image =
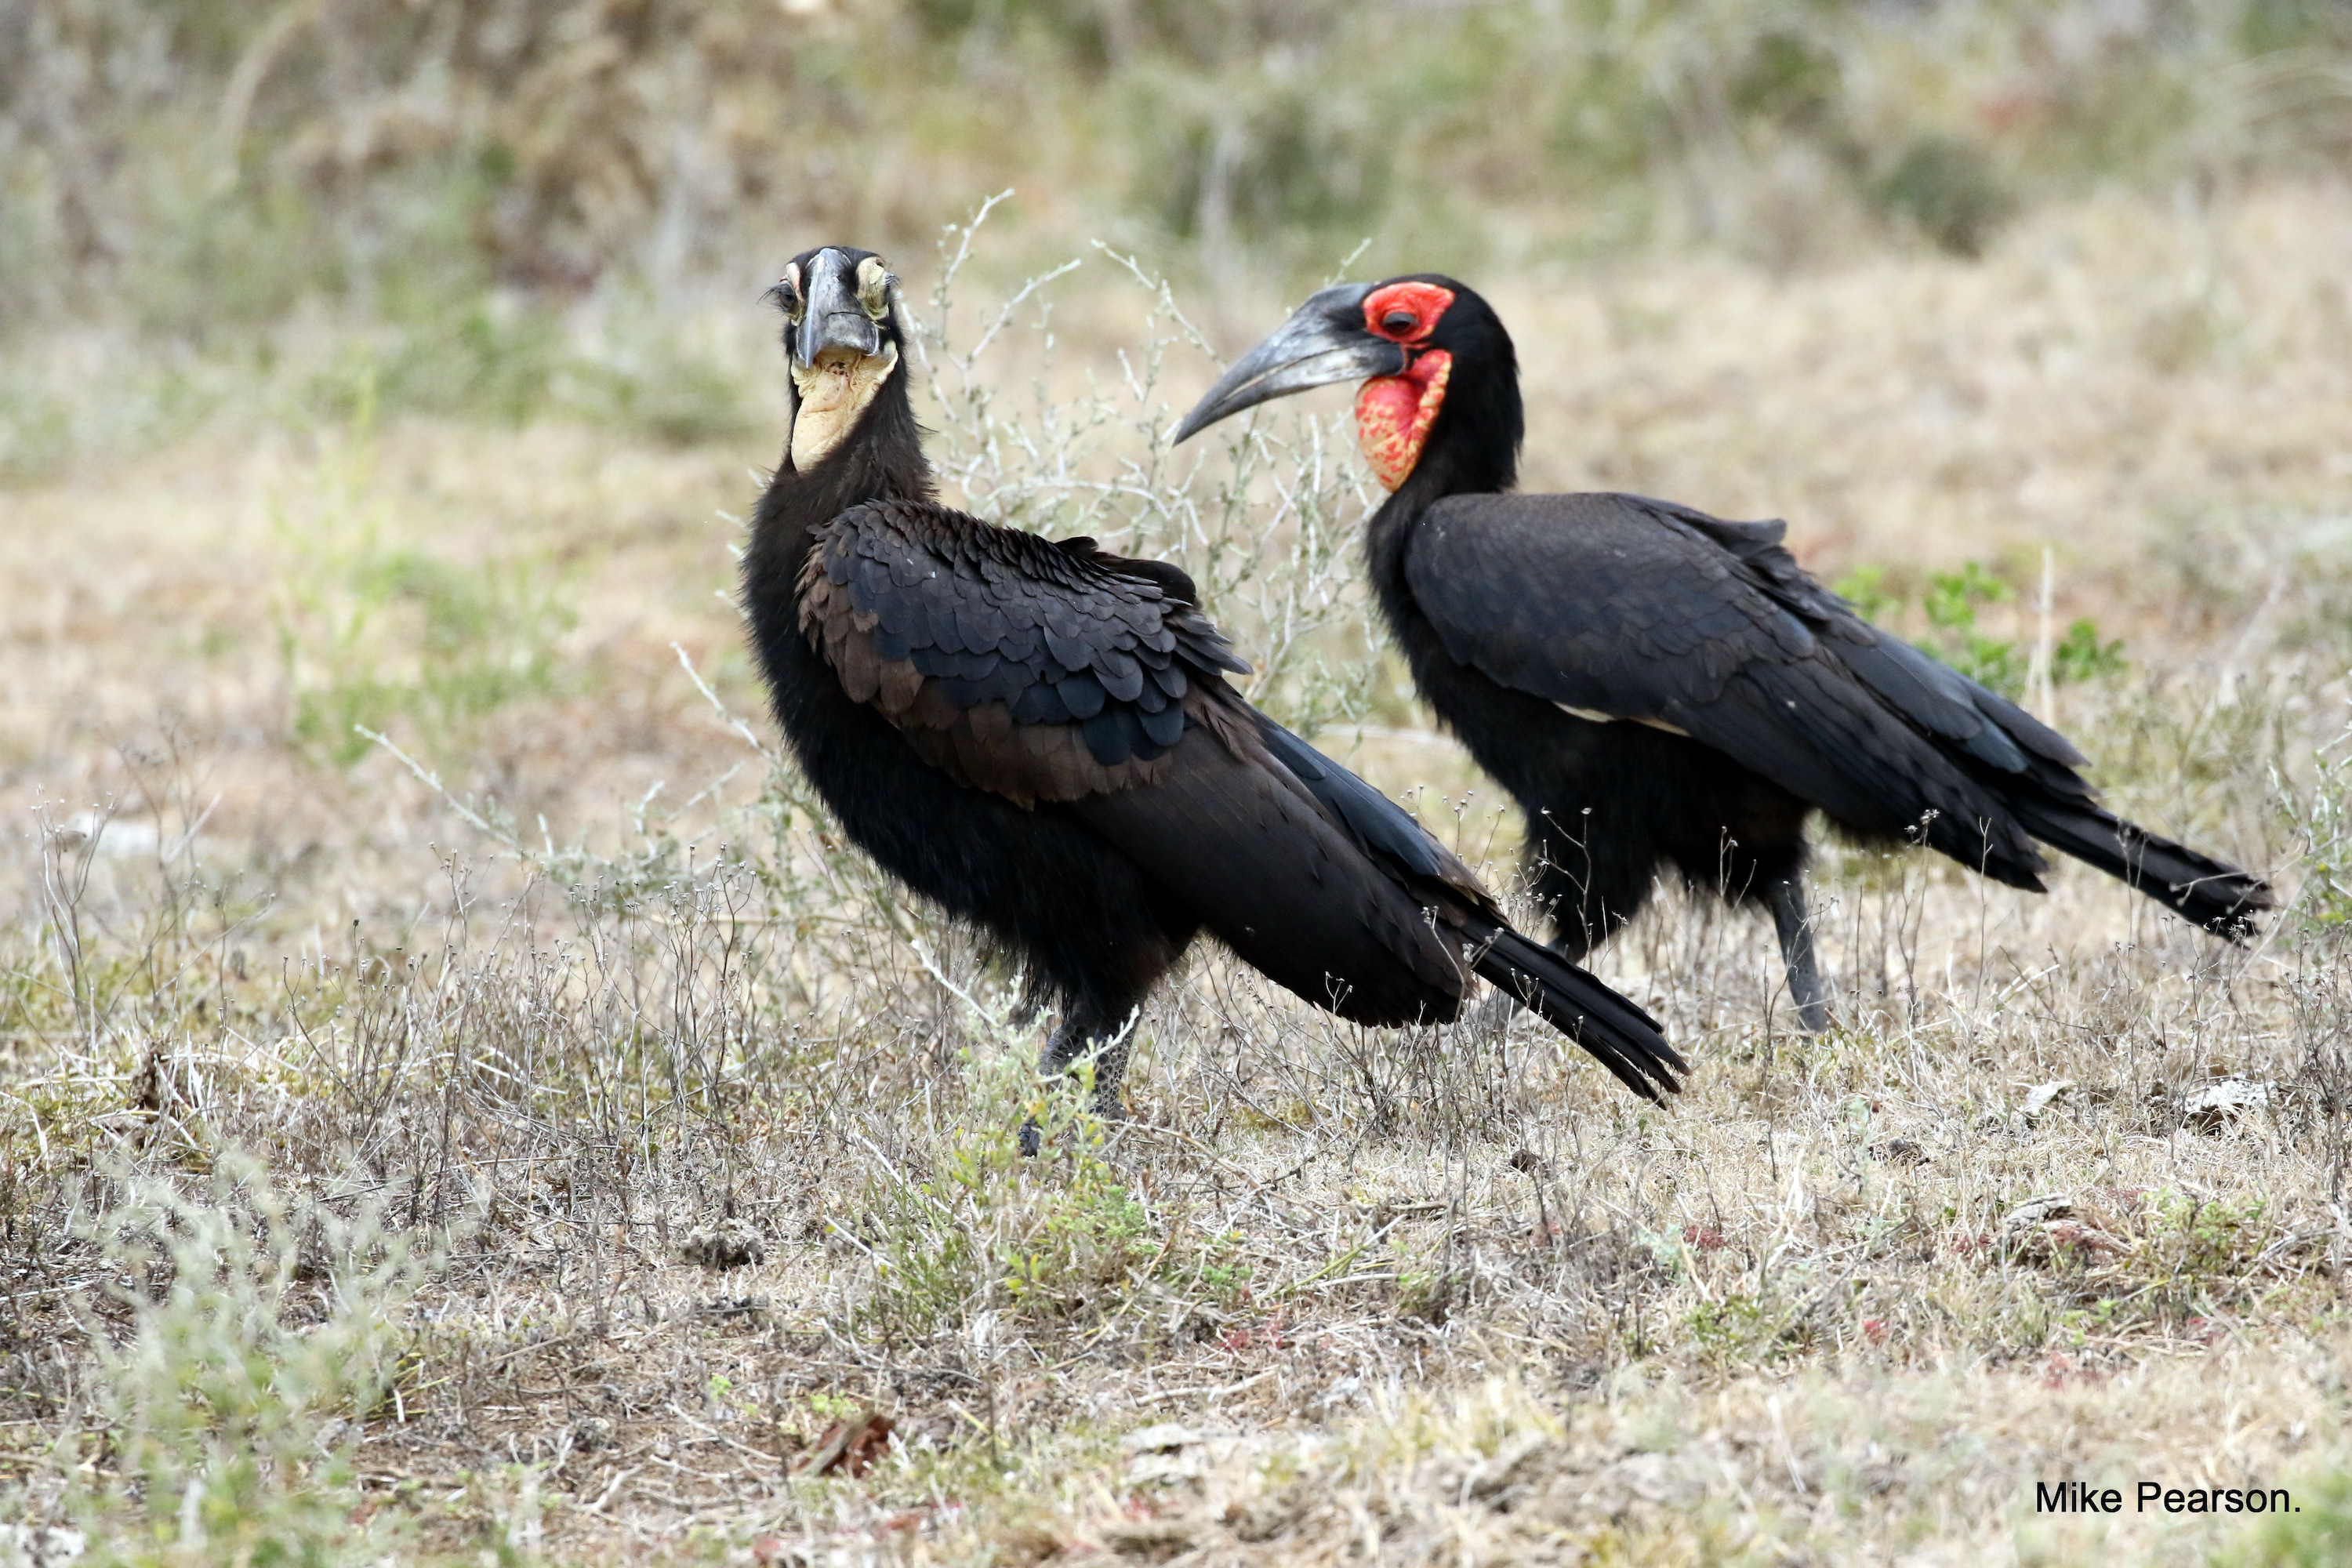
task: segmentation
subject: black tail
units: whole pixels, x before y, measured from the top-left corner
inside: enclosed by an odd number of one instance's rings
[[[1477,945],[1475,972],[1528,1006],[1577,1042],[1636,1094],[1655,1103],[1663,1103],[1661,1091],[1678,1093],[1688,1066],[1665,1039],[1660,1025],[1650,1015],[1573,963],[1507,926],[1496,924],[1491,930],[1468,932]]]
[[[2151,833],[2094,805],[2030,796],[2011,803],[2020,819],[2035,837],[2109,874],[2165,904],[2203,929],[2241,943],[2252,930],[2252,915],[2274,907],[2271,888],[2263,880],[2216,858]]]

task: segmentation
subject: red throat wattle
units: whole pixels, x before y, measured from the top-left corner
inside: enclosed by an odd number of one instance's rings
[[[1362,384],[1356,401],[1356,414],[1360,448],[1381,483],[1391,492],[1399,488],[1416,466],[1431,426],[1439,412],[1450,374],[1451,354],[1442,349],[1421,352],[1402,374],[1372,378]]]

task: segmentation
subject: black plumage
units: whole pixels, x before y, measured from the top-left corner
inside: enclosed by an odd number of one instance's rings
[[[1800,568],[1783,544],[1783,523],[1727,521],[1675,503],[1621,494],[1513,495],[1523,424],[1513,342],[1487,303],[1454,279],[1428,275],[1324,290],[1220,382],[1186,419],[1179,439],[1256,402],[1331,381],[1365,378],[1358,416],[1368,450],[1393,492],[1368,524],[1369,567],[1383,614],[1425,700],[1528,814],[1531,870],[1557,921],[1555,946],[1579,957],[1641,909],[1661,870],[1773,913],[1789,964],[1791,990],[1808,1028],[1824,1028],[1828,1015],[1801,897],[1805,818],[1814,808],[1865,841],[1918,840],[2008,885],[2041,891],[2046,844],[2126,880],[2207,930],[2235,939],[2272,898],[2260,879],[2116,817],[2098,805],[2075,747],[2022,709],[1870,624]]]
[[[1177,568],[992,526],[936,502],[903,376],[891,373],[901,325],[882,288],[850,283],[887,278],[867,253],[830,247],[795,258],[782,285],[793,377],[824,395],[821,423],[797,395],[788,453],[758,507],[744,564],[744,601],[779,721],[800,764],[850,837],[900,882],[980,929],[1023,965],[1036,994],[1062,1008],[1045,1061],[1057,1071],[1092,1056],[1102,1109],[1117,1111],[1125,1022],[1203,929],[1285,988],[1350,1020],[1386,1026],[1454,1017],[1473,972],[1512,989],[1648,1099],[1674,1089],[1684,1065],[1646,1015],[1568,962],[1510,931],[1475,877],[1399,808],[1247,705],[1223,678],[1244,668],[1195,604],[1192,582]],[[869,386],[870,399],[844,420],[838,384]]]

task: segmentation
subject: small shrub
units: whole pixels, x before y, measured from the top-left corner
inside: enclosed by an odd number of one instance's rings
[[[2080,617],[2071,623],[2066,633],[2052,648],[2050,678],[2053,686],[2105,679],[2124,672],[2127,668],[2121,639],[2102,642],[2095,621]]]
[[[1397,1311],[1400,1317],[1443,1327],[1466,1296],[1465,1282],[1457,1271],[1442,1266],[1402,1270],[1398,1280]]]
[[[1874,624],[1900,610],[1903,603],[1902,595],[1888,585],[1885,570],[1874,564],[1853,568],[1832,585],[1833,592],[1847,600],[1860,617]]]
[[[1120,553],[1174,561],[1191,574],[1226,631],[1252,651],[1244,695],[1302,734],[1364,718],[1380,669],[1362,620],[1358,526],[1370,500],[1362,468],[1338,453],[1352,444],[1342,421],[1320,420],[1297,409],[1273,410],[1220,427],[1217,437],[1230,462],[1212,465],[1167,445],[1175,415],[1162,384],[1171,354],[1206,353],[1208,343],[1178,307],[1172,289],[1133,259],[1100,246],[1104,258],[1134,278],[1150,303],[1142,343],[1121,355],[1125,374],[1070,396],[1038,374],[1024,409],[990,384],[988,354],[1024,311],[1034,310],[1035,339],[1050,354],[1055,344],[1046,284],[1079,267],[1078,259],[1030,279],[964,347],[953,329],[953,289],[975,234],[998,202],[992,197],[969,224],[950,229],[920,338],[934,411],[927,449],[947,490],[981,517],[1053,537],[1092,536]]]
[[[1970,561],[1958,572],[1932,574],[1921,607],[1936,633],[1934,652],[1956,670],[2003,695],[2014,697],[2022,691],[2027,663],[2015,643],[1986,636],[1976,627],[1977,609],[1981,604],[2013,600],[2013,591],[2003,582]]]
[[[132,1181],[128,1201],[104,1215],[99,1238],[120,1274],[150,1286],[120,1291],[131,1325],[123,1344],[100,1348],[96,1363],[99,1468],[77,1473],[78,1503],[101,1563],[300,1564],[374,1562],[386,1552],[390,1524],[352,1525],[356,1495],[350,1452],[362,1426],[387,1397],[405,1337],[394,1316],[421,1279],[425,1264],[368,1214],[346,1220],[322,1208],[298,1214],[252,1160],[229,1154],[197,1197],[145,1179]]]
[[[2158,1195],[2148,1234],[2160,1261],[2168,1267],[2176,1277],[2193,1289],[2200,1283],[2235,1280],[2271,1237],[2273,1231],[2265,1223],[2265,1204],[2258,1196],[2233,1203],[2188,1197],[2168,1192]]]
[[[1890,217],[1909,226],[1947,253],[1969,258],[1979,258],[2015,206],[1988,153],[1977,144],[1944,134],[1929,133],[1915,139],[1869,192],[1874,204]]]
[[[1246,1290],[1246,1270],[1233,1258],[1231,1240],[1194,1232],[1184,1213],[1147,1204],[1108,1156],[1109,1130],[1068,1086],[1042,1083],[1010,1026],[975,1006],[984,1031],[1008,1048],[985,1058],[967,1054],[963,1070],[968,1099],[951,1121],[940,1127],[928,1172],[886,1169],[865,1194],[877,1278],[867,1313],[873,1327],[891,1337],[922,1335],[993,1312],[1036,1326],[1105,1321],[1142,1297],[1164,1313],[1166,1293],[1196,1290],[1212,1299]],[[1038,1127],[1040,1153],[1024,1158],[1018,1135],[1025,1119]]]
[[[1735,1291],[1715,1300],[1703,1302],[1689,1313],[1686,1323],[1704,1357],[1721,1365],[1739,1365],[1767,1353],[1775,1337],[1775,1324],[1759,1299]]]

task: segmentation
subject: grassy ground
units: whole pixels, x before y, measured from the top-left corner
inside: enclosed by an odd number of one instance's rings
[[[1899,256],[1787,276],[1705,259],[1489,279],[1528,365],[1531,482],[1664,492],[1731,515],[1789,515],[1800,556],[1831,577],[1868,566],[1899,625],[2023,648],[2086,616],[2130,663],[2053,697],[2130,815],[2274,872],[2296,901],[2252,952],[2229,952],[2088,873],[2024,898],[1936,862],[1825,847],[1818,880],[1844,1026],[1792,1038],[1768,931],[1671,896],[1603,957],[1602,972],[1664,1016],[1700,1070],[1671,1112],[1638,1109],[1527,1019],[1384,1035],[1331,1025],[1206,952],[1141,1022],[1132,1124],[1104,1130],[1055,1105],[1051,1158],[1014,1157],[1034,1032],[1007,1021],[1013,980],[874,879],[774,759],[731,605],[731,542],[775,435],[667,440],[609,423],[480,424],[321,414],[216,418],[169,448],[85,461],[0,496],[0,789],[10,820],[0,977],[0,1559],[55,1560],[69,1527],[107,1561],[460,1560],[1431,1562],[2336,1562],[2352,1537],[2346,1325],[2346,795],[2326,746],[2345,731],[2352,480],[2352,194],[2282,185],[2203,207],[2103,200],[2023,219],[1982,262]],[[1207,384],[1211,358],[1175,341],[1150,371],[1150,299],[1101,258],[1061,284],[1053,354],[1025,305],[977,362],[934,349],[940,451],[987,510],[1161,543],[1201,570],[1283,706],[1507,879],[1516,829],[1368,654],[1346,539],[1361,488],[1302,425],[1240,452],[1166,458],[1139,435]],[[2269,1518],[2132,1510],[2137,1486],[2289,1489],[2297,1511]],[[1934,575],[1977,560],[2019,587],[1960,633],[1928,620]],[[2036,1482],[2122,1488],[2116,1520],[2036,1514]],[[1194,313],[1228,353],[1276,320],[1272,301]],[[730,323],[751,367],[772,325],[749,308]]]

